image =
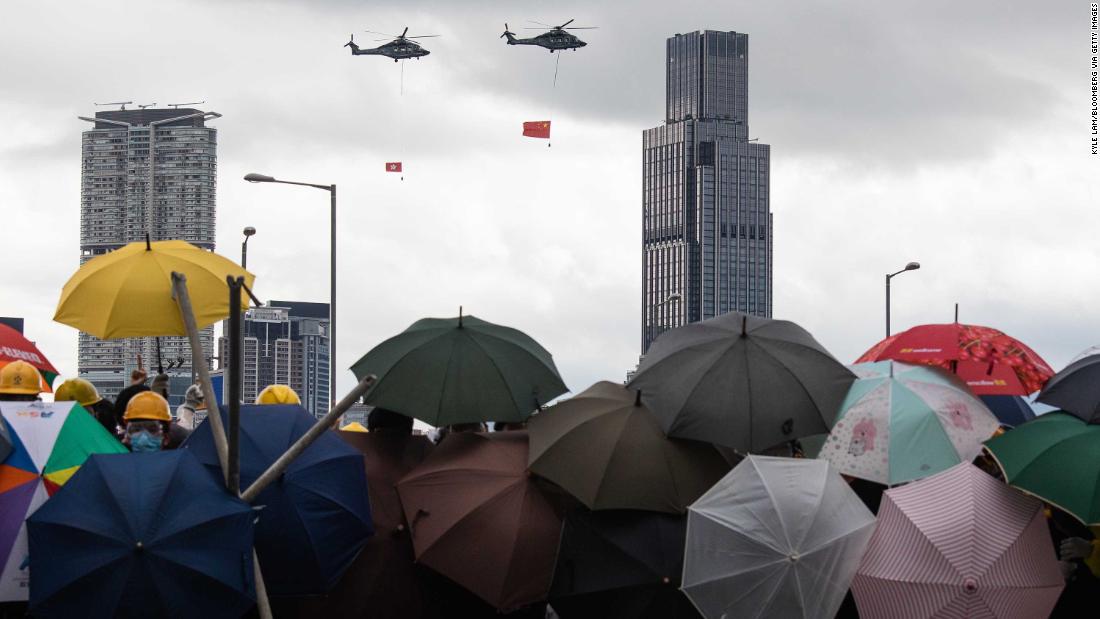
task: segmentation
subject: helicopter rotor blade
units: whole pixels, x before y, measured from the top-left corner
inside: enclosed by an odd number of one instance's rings
[[[570,19],[570,20],[561,25],[556,27],[558,29],[562,29],[564,28],[574,21],[576,20],[574,19]]]
[[[533,20],[525,20],[530,23],[535,23],[541,26],[544,26],[548,28],[554,28],[551,25],[540,22]]]
[[[404,38],[408,31],[409,27],[407,26],[406,26],[403,31],[399,38]]]
[[[388,37],[393,38],[399,38],[398,35],[394,35],[375,31],[366,30],[363,32],[379,35]]]
[[[418,36],[415,36],[403,37],[407,39],[411,39],[428,38],[440,37],[443,35],[416,35]]]
[[[567,30],[586,29],[599,29],[599,27],[570,27],[566,28],[563,29]]]

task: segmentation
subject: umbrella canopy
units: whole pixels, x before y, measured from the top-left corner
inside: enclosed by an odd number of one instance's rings
[[[550,354],[530,337],[518,330],[490,323],[471,316],[444,319],[428,318],[419,320],[401,333],[379,344],[350,368],[360,380],[369,373],[378,376],[378,382],[366,396],[365,403],[411,416],[434,426],[492,421],[522,421],[540,406],[567,390]]]
[[[727,472],[730,466],[712,445],[694,441],[666,438],[653,414],[640,402],[640,393],[627,390],[620,384],[603,381],[531,418],[528,427],[530,442],[529,466],[531,471],[559,485],[591,509],[633,509],[680,513]]]
[[[0,324],[0,368],[13,361],[24,361],[35,367],[39,372],[43,379],[41,386],[43,392],[52,392],[52,382],[56,379],[58,372],[41,351],[18,331],[6,325]]]
[[[984,395],[980,399],[1003,426],[1015,427],[1037,417],[1035,411],[1023,396],[1009,395]]]
[[[834,469],[823,460],[749,456],[689,508],[683,579],[683,590],[705,617],[809,617],[832,618],[839,609],[862,554],[875,528],[875,518]]]
[[[27,600],[27,545],[25,519],[67,482],[92,453],[125,453],[126,449],[76,402],[0,402],[0,413],[9,429],[13,451],[0,467],[0,560],[3,566],[0,576],[0,601]]]
[[[940,617],[1036,618],[1048,616],[1064,585],[1040,502],[1008,487],[966,462],[935,476],[885,492],[878,515],[879,523],[851,587],[862,618],[910,619]]]
[[[1045,404],[1057,407],[1076,416],[1089,423],[1100,423],[1100,354],[1090,354],[1082,357],[1054,375],[1035,399]]]
[[[850,366],[860,379],[855,382],[842,406],[835,426],[818,457],[829,460],[841,473],[887,485],[893,485],[929,476],[975,458],[981,451],[983,441],[993,435],[1000,423],[960,380],[937,368],[883,361]]]
[[[1048,413],[988,441],[986,447],[1004,472],[1007,483],[1058,507],[1073,515],[1085,524],[1100,525],[1100,424],[1087,424],[1074,416],[1063,412]]]
[[[683,516],[628,510],[610,510],[598,512],[577,509],[565,518],[550,597],[550,604],[562,619],[603,619],[609,617],[625,619],[683,619],[699,616],[692,605],[679,589],[684,553],[686,520]]]
[[[528,448],[526,431],[485,433],[460,433],[448,435],[420,465],[397,483],[397,490],[410,527],[417,560],[457,583],[500,610],[511,610],[546,598],[553,572],[555,555],[561,530],[561,520],[526,472]]]
[[[373,530],[362,455],[332,433],[325,433],[290,464],[278,481],[265,488],[253,502],[259,509],[255,544],[268,593],[275,596],[321,593],[331,589],[355,558]],[[245,489],[314,424],[315,418],[298,405],[243,405],[240,416],[240,486]],[[209,423],[202,423],[184,443],[216,479],[223,479]],[[222,411],[223,420],[228,424],[226,411]]]
[[[837,410],[855,376],[827,352],[808,332],[791,322],[756,317],[734,312],[661,333],[645,356],[629,388],[642,391],[642,400],[657,416],[668,436],[711,442],[744,451],[758,451],[810,434],[827,432],[831,427]]]
[[[1025,395],[1038,391],[1055,373],[1040,356],[1024,344],[998,330],[985,326],[952,323],[920,325],[882,340],[862,355],[856,363],[891,359],[908,363],[940,366],[958,375],[976,395]]]
[[[339,437],[362,453],[368,483],[371,512],[375,531],[334,589],[324,596],[304,596],[276,601],[276,617],[368,617],[372,619],[400,619],[423,616],[425,604],[434,596],[422,580],[422,568],[415,565],[412,543],[395,487],[396,482],[423,461],[434,445],[425,437],[380,429],[368,434],[355,431],[339,431]]]
[[[185,327],[173,295],[171,272],[185,274],[197,325],[199,329],[229,317],[227,276],[243,276],[247,286],[252,287],[254,276],[226,258],[179,240],[131,243],[119,249],[92,259],[83,264],[64,286],[53,319],[102,339],[150,336],[187,335]],[[248,306],[244,300],[241,311]]]
[[[185,450],[92,456],[63,489],[27,519],[31,553],[30,610],[35,617],[239,617],[255,603],[252,544],[254,515],[249,505],[231,495]]]

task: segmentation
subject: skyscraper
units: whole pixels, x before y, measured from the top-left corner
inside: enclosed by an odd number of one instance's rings
[[[242,327],[244,339],[242,364],[243,368],[242,398],[245,403],[253,402],[263,388],[272,384],[287,384],[299,394],[304,408],[318,417],[328,412],[330,393],[329,321],[328,304],[290,301],[270,301],[266,306],[247,310]],[[222,367],[228,367],[227,340],[224,333],[218,345],[223,354]]]
[[[666,87],[666,119],[664,125],[643,131],[643,289],[641,346],[643,355],[657,335],[665,330],[732,311],[772,316],[772,232],[769,196],[770,146],[749,139],[748,105],[748,34],[708,31],[675,35],[667,40]]]
[[[187,108],[179,109],[148,109],[100,111],[93,116],[79,118],[94,125],[82,134],[82,156],[80,263],[148,236],[152,240],[181,239],[211,251],[215,245],[216,128],[206,126],[206,121],[220,117],[217,113]],[[78,373],[92,381],[104,396],[113,397],[128,381],[128,372],[137,366],[139,353],[146,369],[157,367],[157,342],[152,338],[103,341],[81,332],[78,347]],[[191,376],[191,351],[186,337],[160,337],[160,359],[175,366],[169,375]],[[209,358],[213,351],[213,330],[211,326],[201,332],[205,357]]]

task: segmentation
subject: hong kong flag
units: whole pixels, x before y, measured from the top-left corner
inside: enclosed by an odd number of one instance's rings
[[[386,162],[386,172],[394,172],[398,173],[402,172],[402,162]]]
[[[550,139],[550,131],[551,121],[529,121],[523,123],[523,135],[527,137],[539,138],[546,139]]]

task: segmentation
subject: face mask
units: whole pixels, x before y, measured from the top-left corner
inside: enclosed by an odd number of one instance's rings
[[[146,431],[142,431],[130,436],[130,441],[131,451],[136,452],[153,452],[160,451],[162,447],[162,440]]]

